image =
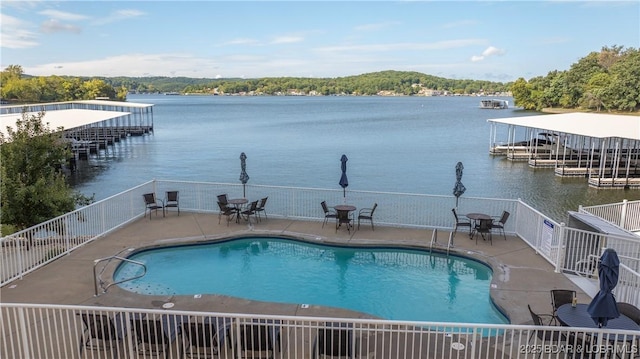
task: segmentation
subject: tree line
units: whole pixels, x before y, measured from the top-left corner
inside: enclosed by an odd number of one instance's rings
[[[640,108],[640,51],[635,48],[624,48],[620,46],[604,47],[600,52],[593,52],[582,58],[571,66],[569,70],[549,72],[547,76],[534,77],[527,82],[523,77],[516,80],[510,88],[516,105],[528,110],[541,110],[547,108],[580,109],[598,112],[604,111],[611,112],[638,112]]]

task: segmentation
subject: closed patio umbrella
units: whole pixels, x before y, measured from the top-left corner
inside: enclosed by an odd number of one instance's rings
[[[618,283],[619,267],[619,259],[615,250],[607,248],[601,257],[598,269],[599,282],[600,286],[599,291],[588,306],[587,310],[590,315],[598,326],[602,327],[606,327],[608,320],[616,318],[620,316],[617,306],[615,298],[612,291]]]
[[[455,167],[456,173],[456,181],[453,189],[453,193],[456,198],[456,209],[458,206],[458,200],[459,198],[466,190],[465,186],[462,184],[461,179],[463,174],[463,170],[464,168],[462,162],[458,162]]]
[[[346,165],[348,158],[343,154],[340,159],[341,163],[341,170],[342,172],[339,184],[343,189],[343,198],[346,198],[346,188],[349,185],[348,180],[346,173],[347,168]]]
[[[246,159],[247,157],[243,151],[240,156],[241,164],[241,173],[239,179],[243,185],[243,198],[246,198],[246,183],[248,182],[249,178],[249,177],[246,171]]]

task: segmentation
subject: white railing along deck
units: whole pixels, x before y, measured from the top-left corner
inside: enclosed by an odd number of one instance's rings
[[[0,357],[8,359],[45,358],[49,359],[100,358],[164,358],[169,359],[190,357],[247,358],[269,357],[298,359],[317,358],[331,350],[344,357],[410,359],[435,358],[577,358],[629,357],[638,353],[639,331],[590,329],[550,326],[471,324],[328,318],[296,316],[275,316],[168,310],[152,310],[54,305],[0,303],[2,330],[0,338]],[[557,335],[561,338],[556,341],[544,341],[545,336]]]
[[[142,197],[143,193],[154,192],[161,198],[166,191],[175,190],[180,192],[180,205],[182,210],[203,213],[218,213],[216,194],[227,193],[232,197],[241,197],[242,185],[236,184],[154,180],[43,223],[0,239],[0,285],[4,285],[54,260],[59,257],[144,215],[145,207]],[[246,185],[246,196],[252,199],[268,197],[269,216],[285,218],[321,221],[324,217],[319,203],[324,200],[331,204],[338,204],[346,201],[359,208],[371,207],[374,202],[379,204],[376,214],[376,224],[391,226],[452,230],[454,222],[450,209],[455,206],[455,197],[404,193],[357,191],[348,191],[345,199],[341,190],[289,187]],[[592,257],[600,255],[603,247],[612,247],[622,256],[640,259],[640,240],[585,231],[568,227],[551,219],[520,200],[463,197],[459,198],[458,213],[480,212],[498,216],[505,210],[512,213],[504,231],[510,235],[516,235],[531,246],[560,272],[568,272],[588,276],[593,275]],[[640,202],[625,202],[621,204],[588,208],[609,220],[625,218],[624,223],[640,222]],[[634,272],[639,272],[638,263],[623,262]],[[639,276],[635,281],[625,282],[633,288],[638,288]],[[630,298],[618,298],[622,301]]]

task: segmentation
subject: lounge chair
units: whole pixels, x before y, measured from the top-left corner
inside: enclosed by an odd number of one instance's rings
[[[327,223],[328,219],[333,219],[337,218],[337,214],[334,210],[330,210],[328,207],[326,203],[326,201],[322,201],[321,204],[324,214],[324,221],[322,227]]]
[[[498,221],[494,221],[492,225],[492,229],[497,229],[502,232],[504,238],[506,241],[506,235],[504,229],[505,226],[508,219],[510,215],[510,213],[504,210],[501,216]]]
[[[78,313],[82,320],[84,325],[84,330],[80,339],[80,351],[81,357],[83,349],[96,350],[112,350],[117,348],[117,346],[121,339],[116,326],[113,320],[105,314],[83,313]]]
[[[151,220],[151,211],[155,210],[157,216],[158,209],[162,209],[163,218],[165,216],[164,207],[164,203],[160,200],[156,198],[155,193],[147,193],[142,195],[145,203],[146,208],[145,209],[145,218],[146,216],[146,212],[149,211],[149,217]]]
[[[268,324],[254,323],[238,323],[239,339],[239,343],[240,353],[238,353],[238,358],[255,358],[260,357],[260,354],[266,354],[268,358],[274,358],[274,337],[273,333],[270,333]]]
[[[576,295],[576,291],[572,290],[560,289],[555,289],[550,291],[551,297],[551,302],[553,310],[553,322],[557,324],[558,320],[556,312],[559,307],[565,304],[572,303],[573,299]]]
[[[268,218],[265,209],[268,198],[269,197],[265,197],[261,199],[257,208],[256,207],[257,216],[258,214],[258,219],[261,220],[261,218],[260,213],[264,213],[265,219],[267,219]]]
[[[135,335],[136,345],[138,353],[144,356],[149,355],[162,356],[166,357],[169,351],[169,347],[175,336],[177,330],[171,327],[168,318],[160,319],[132,318],[131,321],[132,328]]]
[[[377,207],[377,203],[374,203],[374,206],[371,208],[364,208],[359,211],[358,216],[358,231],[360,228],[360,224],[361,220],[366,220],[370,221],[372,229],[374,231],[373,215]]]
[[[182,323],[183,353],[184,357],[190,358],[199,357],[206,357],[210,358],[218,354],[220,350],[218,334],[217,321],[215,321]]]
[[[164,204],[165,209],[172,208],[176,208],[179,216],[180,213],[179,202],[179,192],[177,191],[167,191],[166,194]]]
[[[320,328],[314,342],[312,352],[312,358],[314,359],[319,355],[337,357],[341,357],[345,356],[349,358],[354,358],[354,339],[353,330],[348,323],[326,323],[324,328]]]
[[[225,216],[227,219],[227,225],[228,227],[230,221],[233,220],[234,216],[237,214],[237,210],[233,207],[228,207],[228,206],[221,203],[222,202],[217,202],[219,207],[219,216],[218,214],[219,220],[219,225],[221,220],[222,216]]]
[[[452,211],[455,220],[454,231],[454,236],[457,231],[459,227],[468,227],[469,229],[469,236],[471,236],[472,225],[470,220],[461,220],[458,216],[457,212],[455,208],[453,208]]]

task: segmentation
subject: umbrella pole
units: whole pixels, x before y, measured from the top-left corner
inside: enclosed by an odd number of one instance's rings
[[[246,198],[246,186],[247,185],[243,184],[243,198]]]

